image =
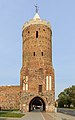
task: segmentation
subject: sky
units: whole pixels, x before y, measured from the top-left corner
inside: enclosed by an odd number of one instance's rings
[[[20,83],[20,70],[22,66],[22,27],[24,24],[26,22],[33,18],[35,14],[35,9],[34,5],[36,5],[36,3],[39,7],[39,14],[41,18],[46,20],[49,21],[52,27],[52,49],[53,57],[52,55],[53,61],[53,66],[55,70],[55,89],[56,99],[58,95],[58,94],[66,88],[70,87],[73,85],[75,85],[75,0],[0,0],[0,86],[9,85],[19,85]]]

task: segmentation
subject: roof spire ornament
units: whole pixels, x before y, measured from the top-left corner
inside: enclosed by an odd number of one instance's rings
[[[36,9],[36,13],[33,19],[36,20],[40,20],[40,17],[38,13],[38,7],[36,3],[35,7]]]
[[[36,9],[36,13],[38,13],[38,7],[36,3],[35,7]]]

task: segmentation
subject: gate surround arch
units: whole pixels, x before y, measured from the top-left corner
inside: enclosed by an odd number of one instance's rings
[[[29,104],[29,112],[34,110],[35,109],[40,109],[40,111],[45,111],[46,107],[46,105],[44,101],[41,97],[37,96],[33,98],[32,98]]]

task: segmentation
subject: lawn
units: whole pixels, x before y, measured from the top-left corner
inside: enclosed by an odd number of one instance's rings
[[[20,113],[15,112],[17,113],[10,111],[0,111],[0,117],[8,117],[21,118],[23,116],[25,115]]]

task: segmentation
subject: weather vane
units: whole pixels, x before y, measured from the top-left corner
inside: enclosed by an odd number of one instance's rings
[[[35,7],[36,9],[36,13],[38,13],[38,7],[36,3]]]

